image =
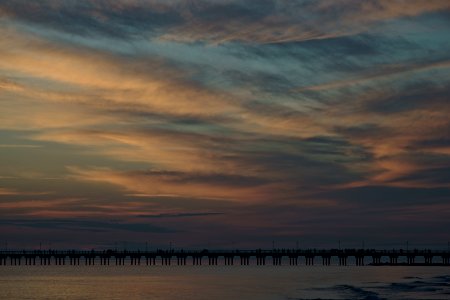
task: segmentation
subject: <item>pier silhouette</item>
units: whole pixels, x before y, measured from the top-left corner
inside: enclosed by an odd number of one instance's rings
[[[93,250],[89,251],[75,250],[20,250],[0,251],[0,266],[39,265],[123,265],[127,264],[132,265],[185,265],[189,264],[196,265],[248,265],[252,264],[259,265],[271,264],[277,266],[285,264],[290,266],[320,264],[326,266],[335,265],[344,266],[351,265],[362,266],[366,265],[415,266],[450,266],[450,251],[432,250],[407,250],[399,249],[385,250],[363,249],[330,249],[326,250],[312,249],[278,249],[264,250],[260,249],[252,250],[172,250],[164,250],[160,249],[155,251],[127,250]]]

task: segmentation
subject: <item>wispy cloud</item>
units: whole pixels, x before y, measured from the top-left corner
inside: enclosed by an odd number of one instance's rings
[[[237,176],[218,174],[206,174],[192,173],[149,171],[118,172],[106,169],[96,169],[84,170],[72,167],[68,169],[74,174],[76,179],[81,180],[106,182],[118,185],[129,191],[143,194],[155,197],[159,196],[170,195],[176,197],[193,197],[233,201],[254,201],[263,197],[265,188],[261,186],[265,183],[263,179],[241,176]]]
[[[182,218],[197,217],[212,216],[221,215],[224,213],[214,212],[193,212],[189,213],[173,213],[159,214],[155,214],[139,215],[136,217],[145,218],[151,218],[149,219],[156,218]]]
[[[450,147],[448,143],[450,67],[448,36],[450,5],[447,0],[418,1],[352,0],[283,1],[279,0],[247,1],[224,0],[116,1],[19,1],[0,2],[0,184],[0,215],[12,218],[1,227],[37,229],[32,234],[51,231],[51,218],[59,219],[58,230],[75,232],[98,228],[106,238],[116,229],[138,239],[144,232],[177,234],[180,229],[199,233],[194,242],[215,237],[209,231],[220,232],[229,237],[238,232],[247,241],[273,235],[288,239],[309,234],[329,238],[328,227],[337,225],[349,235],[361,236],[363,231],[377,233],[377,223],[396,228],[392,236],[400,236],[415,217],[425,224],[439,207],[444,211],[449,187]]]
[[[0,188],[0,196],[18,196],[37,195],[44,195],[51,194],[51,192],[40,192],[24,191],[20,191],[16,189],[4,188]]]
[[[143,36],[182,41],[205,41],[216,42],[240,41],[262,43],[276,43],[328,38],[358,33],[379,22],[400,17],[409,17],[436,11],[447,11],[450,7],[446,0],[435,0],[427,1],[415,0],[406,2],[402,1],[374,0],[368,1],[345,0],[333,1],[329,0],[288,2],[276,0],[252,1],[202,1],[118,1],[113,5],[101,1],[93,0],[80,3],[71,2],[45,1],[31,4],[25,1],[5,1],[0,7],[0,11],[3,16],[50,27],[57,27],[68,32],[83,35],[105,35],[122,38],[139,38]]]
[[[0,144],[0,148],[38,148],[43,147],[40,145],[24,144]]]

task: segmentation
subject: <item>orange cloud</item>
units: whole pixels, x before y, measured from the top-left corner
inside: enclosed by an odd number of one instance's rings
[[[168,116],[205,118],[210,119],[215,118],[219,123],[224,122],[226,126],[239,131],[290,136],[312,136],[321,130],[308,115],[282,116],[264,116],[241,106],[246,100],[231,93],[213,91],[189,81],[186,74],[166,65],[160,59],[147,57],[137,60],[127,59],[85,48],[75,49],[43,40],[9,28],[3,28],[0,33],[8,37],[0,42],[0,55],[4,58],[0,62],[0,68],[5,72],[47,81],[45,88],[25,82],[19,83],[4,79],[2,87],[8,92],[1,96],[4,102],[0,127],[10,129],[70,128],[125,123],[129,122],[126,116],[111,113],[110,110],[157,114]],[[231,117],[230,121],[220,121]]]
[[[33,192],[23,191],[19,191],[15,189],[5,188],[0,188],[0,196],[6,196],[25,195],[46,195],[51,193],[49,192]]]
[[[348,169],[369,168],[375,173],[363,184],[393,184],[396,179],[421,170],[425,167],[414,161],[398,158],[411,152],[410,146],[448,126],[447,108],[410,111],[389,116],[364,110],[364,106],[380,97],[387,97],[391,91],[378,89],[352,93],[353,103],[318,104],[319,108],[301,112],[293,105],[283,107],[289,112],[299,112],[295,114],[275,114],[270,106],[267,112],[257,112],[243,106],[246,97],[234,97],[233,92],[214,91],[188,79],[189,74],[170,65],[162,59],[151,57],[128,58],[84,47],[76,48],[34,37],[21,31],[5,27],[0,32],[5,38],[0,41],[0,69],[7,74],[14,74],[46,82],[45,88],[26,80],[17,83],[6,76],[0,82],[2,105],[0,128],[42,130],[31,137],[36,140],[87,146],[84,153],[108,156],[120,161],[143,162],[162,170],[209,174],[219,169],[223,174],[264,177],[267,169],[255,163],[245,164],[232,149],[221,149],[229,143],[239,144],[250,139],[301,139],[318,136],[340,137],[333,128],[366,123],[378,124],[390,132],[379,135],[349,137],[348,142],[363,147],[375,158],[361,167],[343,163]],[[231,22],[223,28],[204,27],[193,18],[194,25],[189,27],[194,35],[207,36],[209,31],[217,32],[217,40],[251,40],[259,42],[320,37],[323,33],[306,32],[283,23],[275,14],[265,22],[252,24],[241,32],[235,32],[239,24]],[[148,125],[159,124],[150,117],[137,121],[124,114],[111,113],[122,110],[159,115],[166,117],[192,117],[222,125],[233,132],[234,138],[228,141],[225,135],[194,134],[167,130],[142,130]],[[378,1],[379,6],[372,3],[358,3],[355,11],[363,11],[370,22],[401,16],[407,16],[447,8],[448,2],[436,1],[425,4],[415,1],[410,5]],[[374,74],[361,78],[338,81],[316,86],[305,87],[302,91],[326,91],[366,84],[378,79],[385,81],[414,73],[450,67],[447,62],[388,69],[386,73]],[[180,194],[182,190],[163,179],[150,179],[162,190],[145,188],[147,179],[140,178],[141,184],[134,184],[122,174],[111,171],[109,175],[101,174],[104,181],[128,187],[130,191],[143,194]],[[182,188],[190,195],[197,197],[249,198],[255,199],[264,194],[265,188],[242,188],[237,190],[245,196],[239,197],[237,192],[214,186],[190,183]],[[354,4],[354,1],[321,1],[311,9],[320,14],[327,14],[336,7]],[[269,30],[267,24],[278,24],[284,28],[286,36],[281,35],[275,38],[261,28]],[[352,10],[343,24],[363,21]],[[426,151],[442,154],[448,153],[448,147],[434,148]],[[298,154],[299,150],[294,146],[283,149],[284,154]],[[279,170],[270,170],[270,176],[285,179]]]
[[[24,35],[11,29],[2,29],[0,34],[7,37],[0,42],[0,68],[5,70],[52,81],[63,85],[64,90],[72,86],[72,91],[75,87],[75,93],[69,90],[68,95],[73,99],[79,98],[78,102],[96,105],[99,100],[107,100],[120,105],[140,105],[144,110],[172,115],[208,115],[224,113],[237,111],[227,98],[222,95],[211,92],[184,81],[180,76],[179,71],[166,69],[163,62],[154,58],[147,58],[143,61],[123,60],[113,56],[86,49],[74,49],[58,45],[58,47],[38,38]],[[69,100],[66,90],[65,95],[46,91],[42,96],[65,101]]]
[[[214,200],[214,199],[221,200],[244,202],[266,201],[270,197],[268,193],[277,187],[271,184],[263,185],[252,185],[226,184],[226,180],[222,179],[215,182],[208,179],[208,176],[216,176],[213,174],[187,174],[168,172],[126,172],[114,171],[110,169],[99,168],[93,169],[83,169],[75,167],[67,167],[76,180],[105,182],[123,187],[126,191],[143,195],[149,197],[168,196],[172,197],[195,198]],[[201,180],[196,180],[195,177],[201,175]]]

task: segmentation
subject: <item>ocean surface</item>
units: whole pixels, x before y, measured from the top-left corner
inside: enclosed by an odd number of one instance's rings
[[[231,266],[148,266],[144,265],[136,266],[84,266],[25,266],[0,266],[0,299],[128,299],[278,299],[450,299],[450,267],[365,266],[361,267],[351,266],[342,267],[336,266],[241,266],[237,265]]]

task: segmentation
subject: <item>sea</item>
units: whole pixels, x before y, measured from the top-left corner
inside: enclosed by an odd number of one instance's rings
[[[401,299],[450,299],[450,267],[440,266],[323,266],[319,265],[311,266],[300,265],[296,266],[283,265],[279,266],[242,266],[238,265],[230,266],[221,265],[217,266],[202,265],[170,266],[155,265],[149,266],[145,265],[75,266],[40,266],[0,266],[0,299],[12,300],[17,299],[142,299],[253,299],[267,300],[276,299]]]

